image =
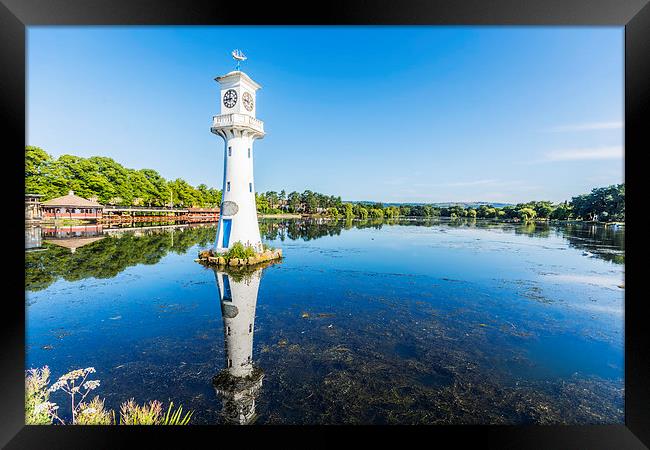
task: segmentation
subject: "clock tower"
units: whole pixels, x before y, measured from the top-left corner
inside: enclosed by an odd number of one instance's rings
[[[256,118],[256,91],[262,87],[243,72],[236,70],[215,78],[220,86],[220,114],[213,117],[211,132],[223,138],[224,144],[224,170],[221,208],[215,247],[217,253],[226,251],[239,241],[245,246],[250,246],[257,252],[262,252],[262,247],[257,217],[255,197],[255,187],[253,173],[253,142],[264,137],[264,123]]]

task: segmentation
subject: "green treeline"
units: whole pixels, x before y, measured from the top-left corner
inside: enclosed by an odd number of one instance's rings
[[[577,196],[568,201],[556,204],[549,201],[535,201],[500,207],[485,205],[476,206],[458,205],[443,206],[433,205],[385,205],[381,203],[343,202],[339,196],[330,196],[307,190],[303,192],[269,191],[255,194],[258,212],[265,214],[294,213],[326,216],[338,218],[377,219],[409,217],[488,218],[514,221],[547,220],[592,220],[625,222],[625,184],[592,189],[591,193]],[[126,168],[110,158],[102,157],[83,158],[65,154],[55,159],[38,147],[26,147],[26,192],[44,195],[43,200],[65,195],[70,190],[85,198],[95,198],[104,205],[134,206],[156,206],[215,207],[221,205],[222,191],[202,184],[195,188],[182,179],[168,181],[151,169],[134,170]]]
[[[158,206],[211,207],[219,206],[221,202],[221,191],[202,184],[195,188],[181,178],[169,182],[154,170],[150,169],[135,170],[126,168],[110,158],[97,156],[86,158],[70,155],[63,155],[55,159],[40,148],[28,146],[26,150],[25,165],[26,193],[41,194],[45,200],[65,195],[71,190],[83,198],[96,198],[99,203],[106,205],[133,206]]]
[[[536,219],[549,220],[596,220],[606,222],[616,221],[625,222],[625,184],[620,184],[601,188],[594,188],[591,193],[577,196],[568,201],[556,204],[549,201],[534,201],[500,207],[485,205],[475,206],[453,205],[442,207],[434,205],[385,205],[381,203],[355,203],[343,202],[340,197],[328,196],[307,190],[302,193],[294,192],[287,194],[284,190],[279,193],[273,191],[257,194],[257,203],[258,211],[264,213],[277,213],[286,212],[323,215],[338,218],[378,219],[404,217],[484,218],[494,219],[531,221]]]

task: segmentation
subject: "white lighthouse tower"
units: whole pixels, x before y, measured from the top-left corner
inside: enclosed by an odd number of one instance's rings
[[[263,138],[265,134],[262,120],[256,119],[256,91],[262,87],[239,69],[215,78],[220,85],[220,97],[221,113],[213,117],[211,132],[224,138],[224,172],[221,210],[215,246],[217,253],[225,251],[238,241],[244,245],[253,247],[257,252],[262,252],[262,247],[257,217],[255,197],[255,187],[253,173],[253,140]],[[240,51],[233,51],[233,57],[239,61],[246,59]]]

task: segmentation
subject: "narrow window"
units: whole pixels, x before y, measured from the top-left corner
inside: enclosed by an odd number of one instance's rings
[[[252,192],[252,183],[249,183],[249,191]]]
[[[231,329],[228,325],[227,330],[227,335],[230,336],[231,334]]]
[[[230,183],[228,180],[227,185],[227,190],[229,193],[230,189]]]
[[[253,332],[252,331],[252,324],[249,324],[249,333]]]
[[[232,297],[230,285],[228,276],[224,276],[223,279],[224,291],[223,300],[226,301],[232,301]]]
[[[229,146],[228,149],[228,156],[231,156],[232,152],[232,147]]]
[[[251,156],[251,150],[252,149],[248,148],[248,158],[252,157]]]
[[[228,357],[227,363],[227,367],[230,368],[232,367],[232,360],[229,358]]]

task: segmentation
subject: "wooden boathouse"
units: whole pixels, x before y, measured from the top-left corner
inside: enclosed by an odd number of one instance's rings
[[[89,200],[76,195],[71,189],[67,195],[49,200],[41,203],[40,208],[43,219],[75,219],[92,220],[96,221],[102,219],[103,210],[104,206],[95,201]]]
[[[26,222],[34,222],[67,219],[75,219],[86,220],[108,224],[124,224],[142,222],[159,223],[182,222],[190,223],[215,222],[219,220],[220,208],[178,207],[116,206],[105,206],[93,200],[89,200],[79,196],[70,191],[67,195],[49,200],[44,202],[40,202],[41,194],[26,194],[25,199],[25,208]]]

